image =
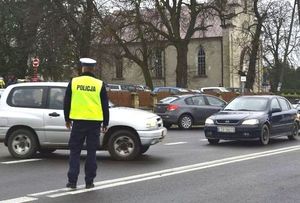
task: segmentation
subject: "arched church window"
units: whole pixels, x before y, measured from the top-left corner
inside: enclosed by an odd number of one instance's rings
[[[164,60],[163,55],[164,57],[163,50],[161,49],[155,49],[152,55],[151,60],[151,64],[153,72],[153,77],[158,78],[162,78],[164,77],[163,64],[164,63],[163,60]]]
[[[244,0],[244,12],[247,13],[248,11],[248,0]]]
[[[205,51],[201,46],[198,52],[198,76],[201,76],[206,75],[206,60]]]
[[[116,72],[116,78],[118,79],[122,79],[123,77],[123,61],[121,57],[117,57],[115,61],[115,66],[116,70],[115,74]]]

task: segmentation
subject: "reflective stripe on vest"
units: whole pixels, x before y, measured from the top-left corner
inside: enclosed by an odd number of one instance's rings
[[[71,103],[70,116],[71,119],[82,120],[103,121],[103,114],[100,93],[103,83],[102,81],[90,76],[78,76],[80,77],[73,78],[71,87],[72,91]]]

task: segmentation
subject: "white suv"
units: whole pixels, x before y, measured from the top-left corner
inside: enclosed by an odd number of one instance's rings
[[[68,143],[70,132],[65,126],[63,110],[63,101],[67,83],[53,82],[37,82],[35,83],[24,83],[12,85],[6,88],[1,97],[0,102],[0,141],[4,142],[12,156],[19,158],[29,158],[33,156],[36,151],[49,153],[59,149],[68,149]],[[165,137],[167,130],[163,126],[162,119],[155,114],[146,111],[124,107],[116,107],[110,106],[110,122],[108,132],[104,135],[100,134],[100,141],[99,150],[108,150],[113,158],[119,160],[131,160],[148,150],[150,146],[159,142]]]

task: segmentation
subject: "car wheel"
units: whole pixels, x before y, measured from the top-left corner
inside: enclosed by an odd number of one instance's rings
[[[291,140],[296,140],[298,136],[299,127],[298,123],[295,122],[293,126],[293,128],[291,133],[292,134],[288,136],[288,139]]]
[[[191,128],[193,123],[193,119],[190,115],[186,114],[183,115],[179,118],[178,125],[181,129],[189,129]]]
[[[163,123],[163,126],[168,129],[170,129],[172,125],[173,124],[167,123]]]
[[[267,145],[269,143],[270,139],[270,133],[269,128],[265,123],[262,128],[261,132],[260,141],[259,139],[260,144],[265,145]]]
[[[220,140],[218,139],[208,139],[208,142],[213,145],[214,145],[218,144]]]
[[[10,135],[8,139],[8,149],[10,153],[13,157],[20,158],[24,159],[32,157],[36,152],[37,150],[37,140],[35,135],[30,130],[24,129],[20,129],[13,131]]]
[[[140,154],[145,154],[143,153],[147,152],[150,147],[151,146],[141,146],[141,149]]]
[[[134,132],[127,130],[118,130],[120,131],[115,131],[110,137],[108,143],[108,149],[110,154],[114,159],[119,160],[132,160],[136,158],[140,153],[141,151],[141,147],[140,142],[137,136]]]
[[[49,154],[54,152],[57,150],[55,149],[39,149],[38,151],[41,153],[45,154]]]

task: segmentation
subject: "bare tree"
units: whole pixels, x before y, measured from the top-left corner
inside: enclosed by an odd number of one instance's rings
[[[292,34],[294,22],[294,18],[296,9],[296,1],[295,1],[292,12],[291,18],[290,25],[288,29],[288,35],[285,41],[285,45],[283,61],[284,66],[282,66],[280,73],[279,82],[280,86],[282,84],[284,76],[285,68],[285,64],[289,63],[288,62],[288,56],[289,56],[291,52],[290,47],[290,45]],[[279,89],[280,90],[281,86]]]
[[[74,40],[71,36],[73,35],[69,31],[67,23],[65,23],[64,18],[57,12],[53,9],[51,2],[47,2],[43,4],[44,13],[43,11],[43,17],[39,25],[38,30],[36,42],[36,47],[37,55],[40,59],[40,64],[39,71],[43,76],[44,80],[57,81],[65,80],[71,77],[72,69],[71,67],[76,67],[77,57],[77,48],[74,44]],[[64,30],[64,32],[61,31]]]
[[[300,4],[300,0],[295,0],[296,4],[297,4],[298,12],[298,19],[300,19]],[[299,26],[300,24],[300,20],[299,21]]]
[[[114,41],[109,41],[111,45],[120,47],[122,50],[122,57],[127,58],[137,64],[141,69],[147,86],[153,89],[153,83],[150,71],[149,62],[151,55],[151,50],[156,47],[156,43],[158,36],[151,30],[143,24],[144,19],[148,17],[142,5],[143,1],[142,0],[130,1],[124,1],[120,0],[114,7],[118,10],[112,12],[108,12],[105,16],[99,12],[99,8],[96,8],[96,4],[94,4],[94,7],[97,12],[97,18],[99,21],[101,26],[111,35]]]
[[[271,5],[270,10],[268,16],[264,25],[264,32],[265,32],[263,41],[264,43],[264,60],[271,69],[271,90],[275,91],[279,90],[281,85],[284,81],[283,80],[286,69],[293,61],[293,54],[298,48],[300,43],[299,38],[299,25],[294,25],[295,17],[295,9],[296,4],[292,7],[289,2],[275,1],[273,5]]]
[[[78,57],[86,57],[90,56],[91,43],[92,39],[92,26],[94,13],[93,10],[93,0],[71,0],[67,1],[57,0],[53,0],[54,3],[53,6],[56,11],[59,12],[66,22],[74,38],[77,45],[78,53]]]
[[[36,0],[28,1],[14,1],[4,0],[0,2],[0,55],[0,66],[4,69],[3,74],[8,74],[10,73],[20,77],[24,78],[29,67],[27,66],[29,58],[35,51],[35,45],[38,28],[38,26],[41,20],[43,10],[41,1]]]
[[[255,80],[257,62],[258,54],[260,49],[261,43],[260,39],[262,32],[263,24],[267,17],[269,5],[262,9],[259,6],[259,1],[261,0],[254,0],[253,3],[254,14],[256,19],[255,30],[252,40],[250,53],[249,64],[249,65],[245,87],[249,89],[253,89],[253,87]]]

